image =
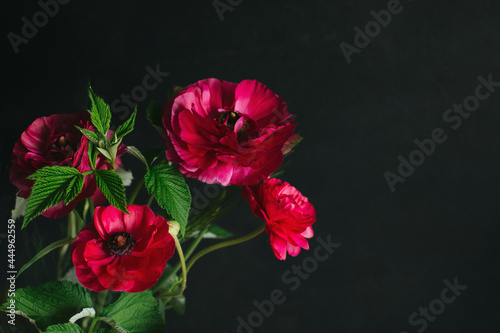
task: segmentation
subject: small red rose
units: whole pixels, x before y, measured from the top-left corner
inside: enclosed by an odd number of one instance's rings
[[[112,206],[95,208],[94,221],[82,229],[71,246],[72,260],[74,264],[77,277],[84,287],[98,292],[106,290],[133,292],[140,292],[150,288],[157,282],[166,266],[166,262],[173,256],[175,248],[175,242],[169,231],[169,225],[166,219],[156,214],[147,206],[128,205],[129,215]]]
[[[316,220],[316,212],[312,204],[308,202],[308,198],[304,196],[294,187],[287,183],[275,178],[267,178],[262,184],[258,184],[242,188],[242,195],[249,203],[252,211],[257,217],[266,221],[266,225],[265,232],[270,235],[270,243],[277,258],[285,261],[287,252],[292,256],[297,256],[302,248],[308,250],[309,246],[307,239],[313,237],[313,232],[312,225]]]
[[[296,125],[292,121],[285,102],[263,84],[254,80],[246,80],[236,83],[210,78],[195,83],[186,87],[165,105],[163,112],[163,124],[166,131],[164,137],[167,158],[178,165],[181,173],[209,184],[234,185],[253,185],[264,179],[277,169],[283,160],[282,148],[291,136]]]

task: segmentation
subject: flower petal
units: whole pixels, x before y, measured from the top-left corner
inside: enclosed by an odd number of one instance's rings
[[[239,112],[256,121],[260,121],[264,120],[265,123],[280,123],[289,117],[285,102],[263,84],[255,80],[243,80],[238,85],[235,92],[235,111]]]
[[[94,214],[94,221],[96,229],[102,238],[102,239],[107,240],[109,236],[117,232],[122,232],[126,231],[126,226],[124,222],[123,212],[112,206],[103,207],[96,207]]]

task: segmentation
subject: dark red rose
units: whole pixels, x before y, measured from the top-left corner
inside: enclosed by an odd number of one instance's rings
[[[22,134],[20,138],[16,141],[11,159],[12,165],[10,172],[10,181],[19,189],[18,196],[25,198],[29,197],[34,181],[26,178],[37,170],[46,166],[71,166],[82,172],[91,170],[88,154],[88,140],[75,126],[92,130],[89,111],[80,111],[74,114],[56,114],[36,119]],[[71,202],[67,206],[62,202],[57,205],[46,210],[42,215],[52,218],[58,218],[66,215],[74,209],[79,200],[91,197],[99,193],[93,176],[87,174],[82,192]],[[96,169],[111,169],[112,167],[100,153],[96,165]],[[117,156],[121,156],[126,150],[125,145],[120,145]],[[121,164],[118,157],[115,164]]]

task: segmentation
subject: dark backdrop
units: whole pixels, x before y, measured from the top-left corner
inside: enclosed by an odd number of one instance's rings
[[[110,103],[142,83],[147,66],[171,73],[138,104],[137,130],[125,140],[140,147],[162,147],[159,138],[146,121],[145,109],[150,99],[163,100],[171,85],[187,85],[203,78],[213,77],[236,82],[248,78],[260,80],[287,102],[290,112],[296,115],[297,130],[305,139],[292,156],[292,163],[282,178],[297,187],[316,207],[318,216],[311,248],[317,247],[317,236],[341,244],[327,260],[319,263],[294,292],[282,276],[289,269],[313,258],[313,252],[302,251],[300,256],[281,262],[274,257],[265,237],[205,257],[193,269],[189,277],[186,314],[167,313],[169,332],[237,332],[238,317],[259,321],[253,301],[267,300],[273,289],[283,290],[286,300],[253,331],[258,332],[456,332],[492,332],[498,330],[498,240],[499,123],[500,91],[492,92],[455,131],[443,118],[445,111],[475,93],[479,75],[499,82],[500,8],[497,1],[459,1],[403,0],[388,24],[378,32],[372,29],[369,45],[352,53],[349,65],[339,45],[343,42],[355,46],[355,26],[363,30],[379,11],[393,5],[394,1],[233,1],[232,11],[224,11],[222,21],[211,1],[72,1],[61,7],[27,44],[20,45],[16,55],[6,33],[21,34],[24,16],[30,21],[41,8],[36,2],[20,1],[3,3],[2,15],[4,67],[2,97],[1,158],[2,218],[7,222],[15,191],[7,180],[13,143],[35,118],[54,113],[72,113],[88,106],[86,90],[88,83]],[[387,171],[398,173],[399,155],[406,159],[417,147],[414,141],[429,138],[435,128],[442,128],[448,138],[392,192],[383,174]],[[222,220],[223,225],[240,235],[260,223],[244,204]],[[440,309],[444,280],[468,286],[451,303]],[[59,237],[55,222],[42,219],[32,228],[44,237]],[[418,313],[419,324],[411,326],[409,317],[430,305],[438,315],[425,319]],[[125,159],[138,175],[144,170],[130,158]],[[31,282],[40,280],[36,270],[24,273]],[[18,233],[18,244],[28,237],[29,229]],[[449,299],[454,293],[443,293]]]

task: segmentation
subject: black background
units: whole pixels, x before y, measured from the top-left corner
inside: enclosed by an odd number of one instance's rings
[[[261,81],[286,101],[290,112],[296,115],[297,130],[305,139],[290,158],[294,160],[282,178],[298,188],[318,209],[314,237],[330,238],[342,245],[293,292],[282,280],[282,274],[314,253],[305,251],[281,263],[275,258],[265,236],[208,256],[195,265],[189,276],[186,315],[167,312],[168,332],[237,332],[238,316],[245,318],[256,308],[251,302],[266,300],[273,289],[283,289],[286,299],[254,332],[416,332],[421,326],[410,326],[408,316],[441,296],[444,278],[469,287],[427,327],[426,332],[498,332],[498,240],[499,123],[500,90],[495,92],[455,131],[441,118],[447,109],[473,95],[480,75],[499,81],[500,7],[497,1],[460,1],[402,0],[403,10],[347,64],[339,45],[342,41],[353,45],[355,25],[362,29],[373,18],[369,11],[386,9],[388,1],[244,1],[220,19],[211,1],[72,1],[59,7],[59,12],[15,54],[6,33],[21,34],[24,15],[30,20],[40,7],[36,2],[20,1],[3,3],[2,15],[4,67],[2,97],[1,158],[2,219],[7,222],[15,191],[8,181],[12,144],[35,118],[55,113],[71,113],[88,107],[86,88],[89,84],[110,103],[143,82],[147,65],[171,74],[138,105],[137,129],[125,141],[141,148],[161,147],[161,140],[145,119],[145,109],[151,98],[164,101],[168,89],[174,85],[184,86],[210,76],[234,82],[249,78]],[[397,172],[399,154],[406,158],[416,147],[413,140],[428,138],[434,128],[442,128],[448,137],[404,183],[398,183],[393,194],[383,176],[385,171]],[[244,204],[221,220],[224,226],[241,235],[260,223]],[[58,221],[40,219],[37,225],[18,232],[18,244],[31,237],[35,231],[48,239],[59,239]],[[24,285],[43,282],[36,269],[26,272]],[[125,160],[138,178],[144,169],[128,156]],[[19,253],[18,264],[29,260]]]

